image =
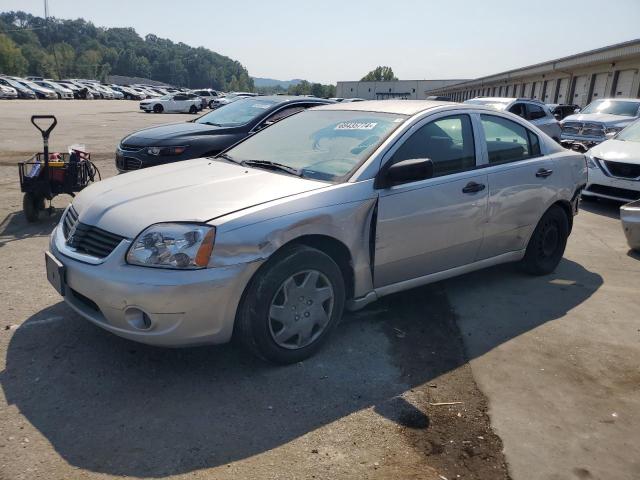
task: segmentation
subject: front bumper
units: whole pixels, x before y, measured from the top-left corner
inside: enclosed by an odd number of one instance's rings
[[[187,271],[178,271],[128,265],[123,261],[131,242],[125,239],[100,264],[90,264],[70,257],[59,224],[50,237],[50,251],[65,268],[65,301],[71,308],[96,325],[117,335],[135,341],[152,345],[174,347],[223,343],[229,341],[232,335],[236,311],[245,287],[259,266],[260,262],[246,263],[226,267]],[[140,322],[142,311],[146,316],[147,325]]]
[[[620,209],[620,216],[624,233],[625,233],[629,247],[634,250],[640,251],[640,201],[637,201],[624,205]]]
[[[604,137],[589,136],[573,135],[562,132],[560,138],[561,141],[568,141],[594,145],[601,143],[607,139]]]
[[[626,202],[631,202],[640,199],[640,181],[630,180],[606,176],[599,166],[596,168],[590,168],[588,172],[588,182],[586,188],[583,190],[582,195],[591,196]]]

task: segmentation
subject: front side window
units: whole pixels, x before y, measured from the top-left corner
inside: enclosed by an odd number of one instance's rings
[[[466,171],[475,168],[476,164],[472,125],[468,115],[455,115],[433,121],[421,127],[405,141],[395,153],[392,159],[392,164],[403,160],[412,159],[423,159],[427,158],[432,160],[435,177]]]
[[[255,166],[257,162],[263,163],[276,163],[296,170],[302,177],[334,182],[341,181],[362,164],[378,147],[384,140],[406,120],[407,115],[358,111],[322,110],[309,110],[287,117],[258,133],[225,153],[233,161]],[[250,99],[249,104],[256,99]]]
[[[524,104],[520,103],[517,103],[510,107],[509,112],[510,112],[523,118],[525,118],[525,108]]]
[[[546,113],[545,111],[541,106],[532,104],[528,104],[527,107],[527,117],[525,117],[529,120],[533,120],[540,119],[546,117]]]
[[[489,115],[481,115],[481,121],[485,135],[487,146],[489,164],[502,164],[534,157],[540,154],[539,140],[537,136],[519,124],[510,120],[500,117]]]
[[[640,102],[635,101],[609,100],[604,99],[602,100],[598,100],[591,103],[580,112],[582,114],[608,114],[633,117],[637,116],[640,105]]]

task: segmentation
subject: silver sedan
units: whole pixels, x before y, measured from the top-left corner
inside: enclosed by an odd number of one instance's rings
[[[254,353],[275,363],[298,362],[315,352],[336,328],[345,308],[358,309],[388,294],[506,262],[520,262],[526,271],[538,275],[551,273],[562,258],[580,193],[587,181],[584,155],[563,149],[533,125],[515,115],[481,106],[429,101],[382,101],[328,105],[292,115],[253,135],[216,158],[204,158],[146,169],[98,182],[77,195],[52,233],[46,259],[48,278],[70,307],[95,324],[125,338],[154,345],[177,346],[228,342],[235,335]]]

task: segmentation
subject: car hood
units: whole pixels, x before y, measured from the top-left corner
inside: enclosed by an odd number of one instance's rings
[[[219,160],[202,158],[188,161],[169,164],[120,175],[95,183],[78,194],[73,203],[81,222],[132,239],[150,225],[162,222],[205,222],[224,215],[277,199],[321,188],[328,187],[326,183],[237,165]]]
[[[613,139],[604,142],[591,149],[589,153],[593,156],[610,161],[620,161],[628,163],[640,164],[640,142],[624,141]]]
[[[205,136],[218,135],[228,133],[231,129],[192,122],[183,122],[181,123],[170,124],[144,129],[136,132],[124,138],[121,143],[137,147],[142,147],[154,145],[168,145],[187,137],[191,138],[201,136]]]
[[[607,124],[629,123],[637,119],[636,118],[623,116],[619,115],[605,114],[583,114],[579,113],[565,117],[562,122],[572,121],[589,122],[595,122]]]

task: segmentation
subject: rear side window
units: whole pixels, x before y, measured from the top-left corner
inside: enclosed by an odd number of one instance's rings
[[[439,119],[422,126],[395,152],[391,163],[396,163],[400,161],[409,159],[428,158],[432,160],[434,168],[434,177],[466,171],[475,168],[475,151],[472,126],[468,115],[457,115]]]
[[[517,123],[507,119],[490,115],[481,115],[481,121],[484,131],[487,144],[487,148],[489,164],[496,164],[507,163],[534,157],[540,155],[539,139],[536,135]]]
[[[527,104],[527,117],[525,117],[529,120],[534,120],[546,117],[546,113],[544,109],[540,106],[531,104]]]

